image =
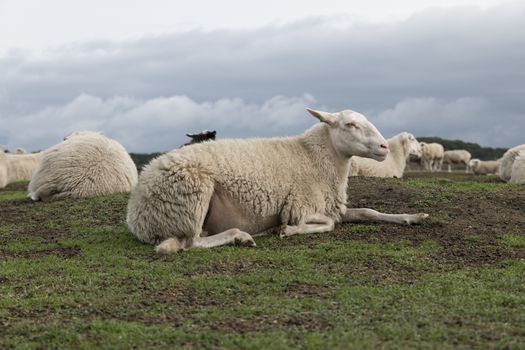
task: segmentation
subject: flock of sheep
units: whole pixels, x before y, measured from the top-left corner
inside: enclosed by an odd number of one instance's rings
[[[502,180],[510,183],[525,184],[525,145],[520,145],[510,149],[499,159],[486,161],[471,158],[471,154],[466,150],[451,150],[445,151],[443,146],[438,143],[432,143],[418,142],[412,134],[404,132],[389,139],[390,153],[385,161],[379,162],[370,159],[359,157],[352,157],[350,161],[350,176],[388,177],[402,177],[409,159],[419,160],[424,170],[432,172],[442,171],[443,165],[447,165],[448,173],[453,165],[463,166],[468,174],[470,172],[476,175],[499,175]]]
[[[84,131],[69,135],[61,142],[42,152],[30,154],[19,148],[14,155],[0,151],[0,189],[15,181],[29,180],[28,197],[37,202],[63,198],[84,198],[119,192],[131,192],[127,213],[127,223],[132,232],[143,242],[156,245],[156,252],[168,253],[195,248],[208,248],[233,243],[256,245],[252,236],[277,230],[282,237],[299,234],[331,231],[338,222],[384,221],[400,224],[420,224],[428,215],[424,213],[408,214],[385,214],[366,208],[346,208],[348,176],[402,177],[410,157],[417,157],[427,171],[440,171],[443,165],[461,164],[476,174],[498,174],[503,180],[514,183],[525,183],[525,144],[509,149],[499,161],[470,160],[470,153],[464,150],[445,151],[438,143],[419,143],[411,133],[403,132],[386,141],[378,130],[362,115],[349,109],[336,114],[308,109],[309,113],[320,121],[301,135],[293,137],[265,139],[234,139],[199,143],[215,137],[215,131],[189,135],[193,140],[188,145],[157,157],[144,167],[139,177],[132,159],[122,145],[96,132]]]

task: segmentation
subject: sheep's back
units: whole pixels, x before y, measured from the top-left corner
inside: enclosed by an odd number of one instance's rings
[[[513,164],[518,154],[521,150],[525,150],[525,144],[524,144],[513,147],[506,151],[501,159],[500,170],[500,178],[505,181],[509,181],[511,177],[512,169]]]
[[[521,184],[525,184],[525,150],[523,150],[518,153],[513,163],[511,173],[511,177],[509,181],[511,183]]]
[[[137,182],[137,170],[129,155],[121,144],[98,134],[73,136],[45,151],[41,162],[31,181],[29,188],[29,192],[40,191],[56,198],[67,197],[81,198],[119,192],[129,192]],[[43,190],[47,187],[53,189],[49,191]]]

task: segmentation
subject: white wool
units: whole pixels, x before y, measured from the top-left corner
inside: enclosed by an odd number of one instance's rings
[[[28,188],[30,198],[34,200],[47,200],[67,197],[78,198],[89,197],[120,192],[129,192],[136,183],[138,177],[135,165],[122,145],[116,141],[95,132],[84,131],[74,133],[66,137],[64,141],[46,150],[38,168],[32,178]]]
[[[469,162],[469,167],[474,174],[478,175],[482,175],[497,174],[499,170],[500,165],[500,161],[498,160],[482,161],[478,159],[474,159]]]
[[[30,180],[37,167],[42,157],[42,153],[28,154],[6,154],[0,151],[0,189],[11,183],[19,181],[26,181]]]
[[[469,170],[469,162],[471,158],[471,153],[466,150],[450,150],[444,152],[442,165],[443,164],[447,164],[448,166],[448,170],[450,173],[451,169],[451,165],[455,164],[464,165],[465,167],[465,171],[468,172]]]
[[[428,171],[437,171],[441,170],[443,159],[444,153],[444,149],[442,145],[438,143],[429,143],[421,142],[420,144],[422,148],[422,152],[421,161],[424,169]]]
[[[509,181],[509,183],[521,184],[525,184],[525,149],[521,149],[517,154],[513,163],[511,171],[511,177]]]
[[[499,175],[501,179],[505,181],[509,181],[511,177],[512,169],[515,159],[520,151],[525,150],[525,143],[514,147],[506,151],[501,159],[500,170]]]

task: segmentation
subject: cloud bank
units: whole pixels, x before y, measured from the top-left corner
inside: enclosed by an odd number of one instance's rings
[[[303,111],[305,107],[322,107],[334,111],[350,108],[365,113],[387,137],[405,129],[422,136],[438,136],[468,140],[491,146],[510,146],[525,142],[522,132],[525,128],[525,72],[522,68],[525,57],[524,4],[509,3],[484,10],[474,7],[431,9],[418,13],[403,21],[387,23],[365,23],[342,17],[312,18],[285,25],[275,25],[246,30],[192,31],[123,42],[88,42],[37,52],[14,50],[0,58],[0,142],[10,147],[45,148],[73,129],[96,129],[120,140],[132,151],[168,150],[184,142],[184,132],[217,128],[219,137],[263,136],[299,133],[312,123]]]
[[[126,97],[116,97],[108,99],[83,94],[63,106],[46,108],[38,112],[18,117],[10,125],[11,132],[7,135],[11,144],[28,144],[32,149],[45,148],[59,141],[66,135],[76,130],[96,130],[120,141],[129,151],[143,152],[166,151],[178,147],[188,140],[184,133],[211,129],[220,130],[219,138],[237,137],[286,136],[295,134],[298,129],[306,129],[316,121],[305,112],[304,106],[315,104],[315,100],[310,94],[292,98],[277,95],[261,104],[251,104],[239,99],[222,99],[211,102],[199,103],[186,96],[161,97],[148,100],[142,100]]]

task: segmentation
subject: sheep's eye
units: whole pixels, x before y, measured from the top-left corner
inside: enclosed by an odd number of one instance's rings
[[[345,127],[354,128],[358,129],[358,128],[357,124],[353,123],[354,122],[350,122],[345,124],[347,126]]]

